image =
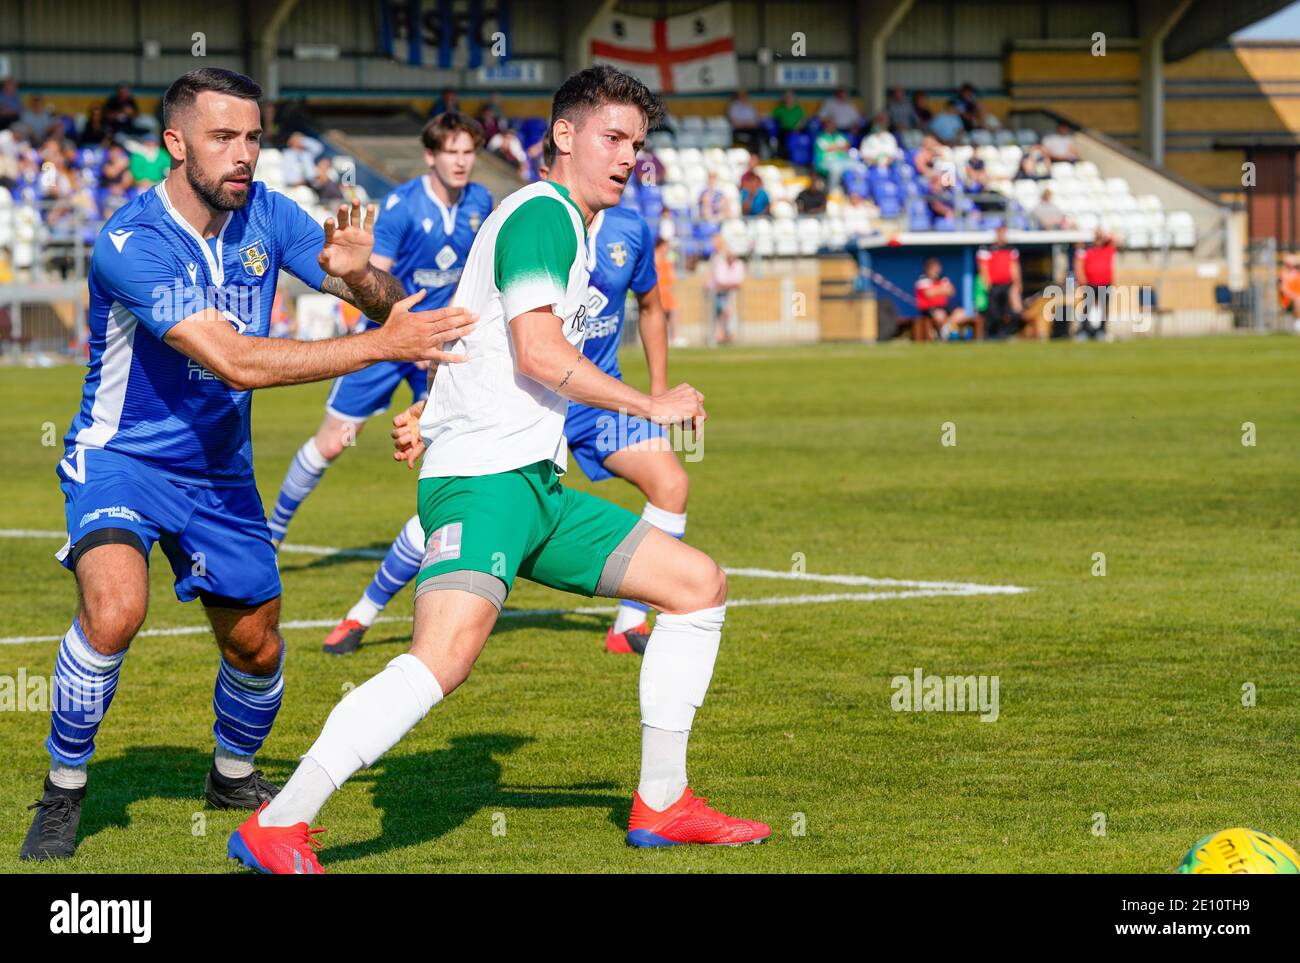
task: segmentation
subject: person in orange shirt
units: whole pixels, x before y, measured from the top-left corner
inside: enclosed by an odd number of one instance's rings
[[[675,323],[678,304],[675,295],[675,268],[672,260],[668,239],[661,235],[656,241],[654,250],[655,266],[658,282],[660,302],[665,316],[669,343],[675,346],[681,346],[676,335]]]

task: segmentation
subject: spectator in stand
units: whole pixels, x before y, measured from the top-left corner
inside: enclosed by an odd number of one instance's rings
[[[825,177],[833,189],[837,186],[843,170],[851,161],[850,155],[851,143],[849,139],[844,133],[829,127],[822,130],[814,140],[813,165],[815,172]]]
[[[768,213],[770,202],[760,176],[755,171],[746,171],[742,176],[740,182],[740,190],[741,212],[742,216],[760,216]]]
[[[115,136],[121,134],[128,136],[138,136],[149,128],[142,120],[137,103],[128,84],[119,84],[114,93],[107,98],[104,104],[104,120]]]
[[[455,90],[447,88],[442,91],[440,98],[434,101],[431,107],[426,119],[430,120],[443,113],[460,111],[458,95]]]
[[[131,151],[130,172],[141,191],[163,180],[171,169],[171,156],[159,146],[158,134],[148,130],[141,137],[139,141]]]
[[[846,88],[840,87],[831,98],[824,101],[817,114],[827,128],[847,134],[852,140],[857,140],[860,129],[863,125],[864,119],[861,113],[849,96]]]
[[[925,92],[917,90],[912,95],[912,105],[916,118],[916,127],[923,129],[928,129],[929,125],[933,119],[934,115],[928,104],[928,96]]]
[[[1054,201],[1052,193],[1050,189],[1043,191],[1038,203],[1031,212],[1031,216],[1037,224],[1040,229],[1047,230],[1070,229],[1073,225],[1071,221]]]
[[[863,139],[859,147],[859,154],[862,161],[872,167],[888,167],[903,157],[903,153],[895,136],[890,129],[890,119],[887,112],[881,111],[874,118],[869,132]]]
[[[762,146],[761,117],[744,89],[738,89],[734,97],[727,107],[727,117],[732,129],[733,141],[753,152],[758,152]]]
[[[940,163],[946,150],[938,140],[930,135],[925,135],[922,140],[921,145],[913,157],[913,165],[919,175],[927,179],[941,169]]]
[[[676,238],[676,225],[672,212],[669,208],[665,207],[661,210],[658,225],[658,238],[663,241],[671,243]]]
[[[1098,228],[1092,242],[1075,253],[1075,274],[1083,293],[1083,310],[1077,335],[1081,338],[1108,338],[1106,328],[1114,279],[1114,260],[1116,249],[1115,239]]]
[[[116,188],[123,193],[135,184],[131,171],[131,157],[121,145],[113,144],[108,148],[107,155],[100,172],[100,186],[110,189]]]
[[[804,109],[797,100],[794,91],[787,89],[782,96],[782,101],[772,110],[772,118],[778,127],[778,136],[777,155],[788,160],[789,154],[787,143],[787,136],[791,133],[802,129],[806,122],[806,115]]]
[[[485,138],[484,147],[490,152],[516,165],[521,180],[527,181],[531,179],[531,169],[527,153],[518,134],[513,130],[508,120],[503,117],[498,120],[497,130],[491,138]]]
[[[809,186],[799,193],[796,198],[796,207],[799,214],[808,215],[820,215],[826,213],[828,199],[825,180],[820,176],[814,176]]]
[[[939,172],[935,172],[927,181],[929,192],[926,198],[926,202],[932,216],[937,219],[950,219],[956,217],[956,206],[955,193],[950,185],[952,181],[951,175]]]
[[[981,193],[987,191],[989,187],[989,173],[983,160],[978,157],[972,156],[968,161],[963,180],[967,191],[971,193]]]
[[[309,184],[314,174],[317,158],[324,152],[324,145],[318,140],[299,132],[289,134],[285,147],[281,153],[281,167],[283,179],[286,186],[292,187]]]
[[[50,132],[59,122],[51,110],[48,104],[41,95],[31,95],[28,106],[21,115],[18,127],[27,137],[30,143],[34,145],[42,143]]]
[[[900,86],[894,86],[890,92],[884,110],[888,117],[890,128],[895,133],[905,130],[915,129],[920,125],[915,107],[907,98],[904,89]]]
[[[698,207],[700,220],[710,223],[717,223],[729,217],[726,198],[719,186],[717,172],[710,171],[707,176],[706,186],[698,199]]]
[[[23,107],[16,80],[12,77],[5,79],[0,87],[0,130],[5,130],[19,121],[23,111]]]
[[[968,324],[972,326],[975,338],[981,338],[982,326],[978,318],[970,318],[962,307],[949,307],[955,294],[955,287],[942,271],[942,261],[937,257],[929,257],[925,262],[922,275],[915,281],[914,292],[919,313],[917,326],[913,330],[914,340],[926,340],[932,335],[941,340],[948,340],[953,333]]]
[[[964,139],[965,128],[958,101],[954,99],[947,103],[942,113],[932,119],[930,123],[930,131],[939,141],[950,146],[958,143]]]
[[[980,122],[981,109],[977,101],[975,90],[971,84],[965,82],[960,88],[956,100],[963,123],[967,131],[983,126]]]
[[[711,261],[708,285],[713,294],[713,343],[717,345],[732,343],[738,324],[737,293],[745,281],[745,264],[718,237],[715,241],[715,251]]]
[[[1004,226],[997,229],[995,243],[990,247],[980,248],[977,254],[978,272],[988,292],[988,307],[985,328],[988,339],[1001,340],[1013,336],[1023,327],[1022,281],[1018,250],[1007,243],[1007,232]]]
[[[675,294],[676,271],[673,263],[669,239],[661,233],[655,242],[654,253],[656,275],[658,279],[658,290],[660,303],[664,313],[669,343],[673,346],[683,346],[685,342],[678,339],[675,326],[678,304]]]
[[[308,184],[316,194],[322,205],[329,207],[332,203],[343,201],[345,197],[343,189],[334,176],[332,161],[327,157],[322,156],[317,158],[312,178]]]
[[[1041,145],[1034,144],[1027,147],[1023,156],[1021,164],[1021,177],[1036,180],[1048,179],[1051,175],[1050,166],[1051,162]]]
[[[81,147],[104,147],[111,141],[112,132],[106,121],[103,106],[99,104],[94,104],[89,109],[86,117],[77,136],[77,145]]]
[[[1079,158],[1073,142],[1073,132],[1068,124],[1062,122],[1057,125],[1055,132],[1047,135],[1041,140],[1041,147],[1051,161],[1075,161]]]
[[[495,101],[497,95],[493,95],[494,99],[483,105],[478,114],[477,119],[483,129],[484,143],[485,145],[500,132],[502,125],[502,118]]]

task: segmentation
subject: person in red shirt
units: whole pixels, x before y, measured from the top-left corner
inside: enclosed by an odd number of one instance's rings
[[[919,314],[915,331],[916,340],[927,340],[930,335],[935,335],[941,340],[948,340],[953,332],[967,325],[973,325],[975,338],[980,338],[982,326],[978,318],[969,317],[961,306],[949,308],[951,300],[955,295],[955,289],[951,281],[942,274],[942,263],[938,257],[931,257],[926,260],[922,274],[915,283],[914,290]]]
[[[985,328],[989,339],[1001,340],[1015,335],[1023,326],[1022,280],[1018,250],[1007,244],[1005,227],[998,227],[994,246],[980,249],[977,255],[978,270],[988,292],[988,304]]]
[[[1098,228],[1092,243],[1077,250],[1075,260],[1075,275],[1084,295],[1078,333],[1080,337],[1095,338],[1104,338],[1114,275],[1114,258],[1116,251],[1115,239]]]

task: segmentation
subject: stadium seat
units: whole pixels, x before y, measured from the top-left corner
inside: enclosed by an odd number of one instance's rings
[[[812,163],[812,145],[813,139],[811,135],[805,132],[795,131],[787,135],[787,148],[792,163],[801,167],[810,167]]]
[[[799,253],[806,256],[816,255],[822,246],[823,222],[819,217],[806,216],[797,218],[796,227],[799,243]]]
[[[1037,133],[1031,129],[1026,128],[1019,129],[1014,132],[1016,142],[1022,147],[1037,144],[1039,139]]]

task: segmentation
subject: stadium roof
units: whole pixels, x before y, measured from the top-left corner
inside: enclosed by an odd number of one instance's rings
[[[1190,7],[1173,28],[1165,41],[1165,56],[1167,61],[1177,61],[1205,48],[1215,46],[1226,41],[1236,32],[1290,5],[1293,0],[1234,0],[1230,4],[1219,0],[1193,0]],[[1159,2],[1139,3],[1139,8],[1146,6],[1161,6]]]

